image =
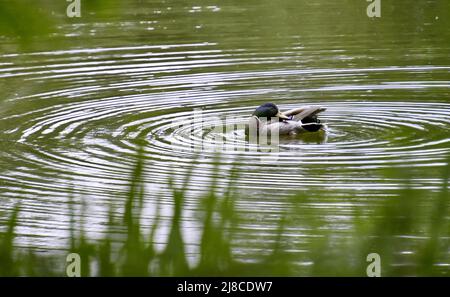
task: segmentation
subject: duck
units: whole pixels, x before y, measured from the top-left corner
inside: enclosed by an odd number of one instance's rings
[[[248,123],[246,130],[246,135],[256,132],[256,134],[262,133],[268,135],[268,133],[273,133],[277,131],[279,135],[295,135],[308,132],[317,132],[325,129],[325,125],[317,118],[318,113],[325,112],[326,108],[318,105],[300,106],[301,107],[291,109],[285,112],[281,112],[278,107],[278,106],[273,103],[264,103],[255,109]]]

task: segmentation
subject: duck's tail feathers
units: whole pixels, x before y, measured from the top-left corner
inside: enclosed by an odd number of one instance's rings
[[[316,132],[323,128],[325,126],[321,123],[319,122],[317,123],[312,123],[302,124],[302,128],[310,132]]]

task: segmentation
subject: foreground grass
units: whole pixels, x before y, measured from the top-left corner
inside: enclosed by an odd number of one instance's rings
[[[142,150],[137,158],[121,220],[115,219],[111,208],[107,236],[99,241],[88,240],[83,231],[74,233],[76,223],[73,207],[71,211],[71,239],[67,249],[68,253],[77,253],[81,257],[81,276],[284,276],[306,275],[321,276],[366,276],[366,256],[374,251],[382,257],[382,276],[430,275],[449,276],[449,200],[448,189],[449,167],[443,173],[441,190],[433,193],[411,189],[406,183],[405,188],[372,210],[370,217],[359,212],[353,215],[352,229],[343,236],[336,236],[335,232],[323,230],[322,216],[311,208],[302,208],[312,199],[300,193],[291,197],[292,206],[280,219],[276,238],[273,245],[269,247],[270,253],[263,256],[253,255],[258,261],[241,261],[233,253],[233,239],[241,221],[235,208],[235,202],[239,197],[230,185],[225,193],[218,195],[214,180],[207,194],[202,197],[204,206],[201,227],[202,234],[198,243],[200,250],[199,261],[193,265],[188,263],[185,243],[182,236],[181,220],[184,208],[185,191],[190,179],[188,174],[181,188],[171,187],[174,209],[170,224],[170,231],[163,251],[158,251],[154,245],[156,232],[159,226],[160,214],[156,213],[149,232],[145,233],[141,223],[144,200],[143,159]],[[0,275],[5,276],[66,276],[65,258],[36,254],[32,252],[20,251],[14,248],[15,229],[19,222],[20,204],[11,212],[6,230],[0,236]],[[316,231],[319,236],[312,238],[307,252],[300,255],[288,252],[289,240],[284,234],[288,225],[303,226]],[[412,246],[404,237],[420,237]],[[398,177],[401,173],[387,172]],[[300,261],[309,265],[298,265]],[[325,191],[322,195],[331,195]]]

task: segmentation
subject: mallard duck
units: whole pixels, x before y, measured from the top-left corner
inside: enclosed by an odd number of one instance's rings
[[[326,110],[326,108],[319,106],[304,106],[292,109],[282,113],[274,103],[265,103],[255,109],[249,122],[246,132],[248,134],[254,131],[258,134],[260,133],[273,133],[274,131],[278,131],[279,135],[293,135],[304,132],[316,132],[323,128],[324,126],[317,117],[318,114]]]

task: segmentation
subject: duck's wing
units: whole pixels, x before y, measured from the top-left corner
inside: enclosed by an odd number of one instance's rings
[[[286,111],[287,112],[282,112],[287,116],[293,116],[295,120],[302,120],[306,118],[313,117],[319,113],[320,113],[326,110],[327,109],[321,106],[311,105],[313,106],[304,106]]]
[[[297,121],[293,121],[289,120],[290,121],[275,122],[265,125],[262,128],[262,133],[279,133],[279,135],[288,135],[293,133],[297,133],[305,131],[302,126],[302,123]]]

